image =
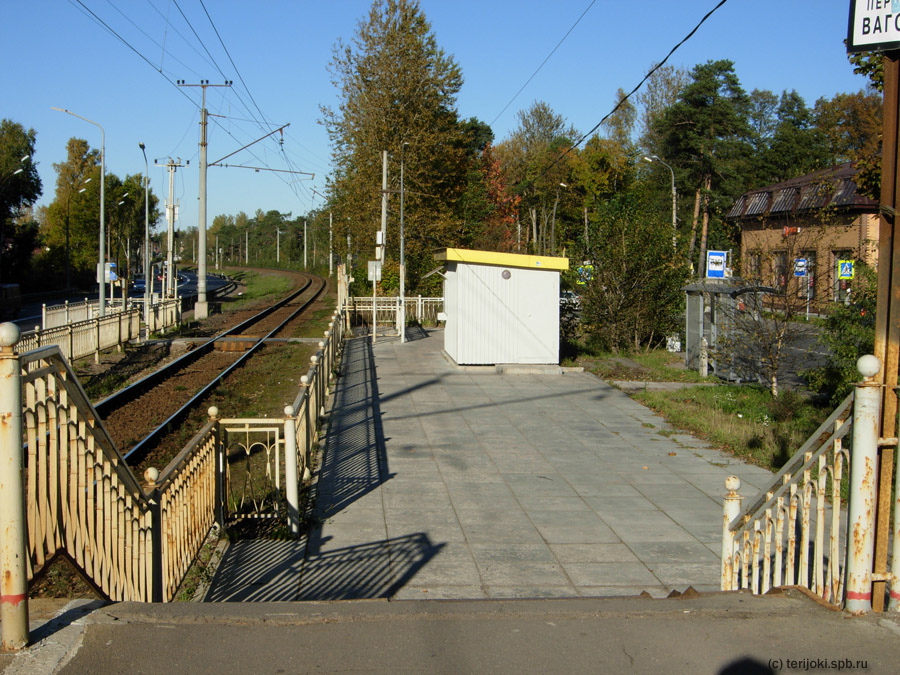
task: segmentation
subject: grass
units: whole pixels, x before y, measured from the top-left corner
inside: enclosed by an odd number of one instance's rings
[[[815,404],[802,395],[792,392],[785,392],[777,399],[773,399],[767,390],[758,386],[722,385],[689,387],[674,391],[644,390],[633,393],[637,400],[658,412],[673,426],[691,433],[748,461],[773,471],[778,470],[792,455],[827,416],[831,410]]]
[[[632,397],[659,413],[671,426],[705,440],[745,460],[775,472],[785,463],[830,413],[832,408],[819,406],[805,392],[783,391],[777,399],[773,399],[768,389],[760,386],[727,384],[714,376],[704,377],[685,367],[683,354],[660,349],[624,354],[596,352],[577,344],[577,354],[567,361],[565,365],[579,365],[606,381],[676,382],[686,385],[677,389],[642,389],[631,392]]]
[[[716,378],[702,377],[695,371],[685,368],[683,355],[662,350],[651,350],[651,351],[623,354],[581,351],[578,356],[565,361],[564,365],[582,366],[587,370],[606,380],[659,381],[697,383],[717,381]]]
[[[246,287],[239,296],[232,296],[227,303],[223,303],[223,310],[229,311],[242,309],[256,300],[272,296],[283,296],[293,288],[293,283],[291,279],[274,271],[264,271],[236,268],[223,270],[223,273]]]

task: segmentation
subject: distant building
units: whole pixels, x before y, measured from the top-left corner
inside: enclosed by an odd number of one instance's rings
[[[851,295],[853,266],[846,263],[861,260],[873,266],[877,263],[879,229],[878,202],[860,194],[855,179],[858,171],[854,163],[849,162],[787,181],[753,190],[740,196],[727,214],[727,220],[741,228],[740,267],[742,277],[805,297],[808,293],[812,305],[820,309],[829,302],[847,301]],[[806,276],[797,275],[805,268]]]

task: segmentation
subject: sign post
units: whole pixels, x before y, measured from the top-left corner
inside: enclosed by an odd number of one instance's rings
[[[900,251],[896,250],[900,242],[896,229],[897,196],[900,192],[900,170],[898,166],[898,142],[900,138],[900,29],[900,4],[895,0],[851,0],[848,25],[847,52],[852,53],[866,51],[884,52],[883,125],[883,147],[881,163],[881,181],[877,295],[874,355],[883,363],[878,378],[882,388],[881,419],[879,437],[884,439],[897,437],[898,400],[896,390],[900,365]],[[875,612],[883,611],[889,540],[891,536],[891,513],[896,445],[879,446],[877,515],[874,571],[877,579],[872,584],[872,607]],[[900,605],[900,579],[894,575],[890,591],[890,608],[897,609]],[[900,528],[900,508],[895,508],[893,527],[895,534]],[[894,560],[900,555],[900,537],[894,536]]]
[[[707,251],[707,263],[706,278],[724,278],[726,271],[728,251]]]
[[[809,319],[810,294],[809,283],[807,278],[808,272],[808,263],[806,258],[797,258],[794,262],[794,277],[802,278],[806,286],[806,320],[808,323]]]

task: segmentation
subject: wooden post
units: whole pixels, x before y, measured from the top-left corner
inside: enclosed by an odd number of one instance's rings
[[[880,438],[893,438],[897,436],[896,420],[898,408],[897,387],[900,361],[900,253],[896,249],[900,242],[895,235],[897,196],[900,191],[900,173],[898,169],[898,142],[900,136],[900,64],[898,52],[888,52],[884,57],[883,142],[880,211],[877,302],[874,352],[883,365],[881,372],[882,396]],[[879,447],[877,515],[874,571],[876,580],[873,584],[872,607],[875,612],[883,611],[886,581],[878,576],[886,574],[888,549],[891,530],[890,516],[895,445]]]

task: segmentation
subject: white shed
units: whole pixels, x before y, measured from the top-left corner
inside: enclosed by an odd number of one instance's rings
[[[568,269],[568,258],[501,253],[448,248],[436,255],[435,259],[446,262],[444,289],[444,312],[446,316],[445,351],[457,364],[559,364],[559,272]]]

